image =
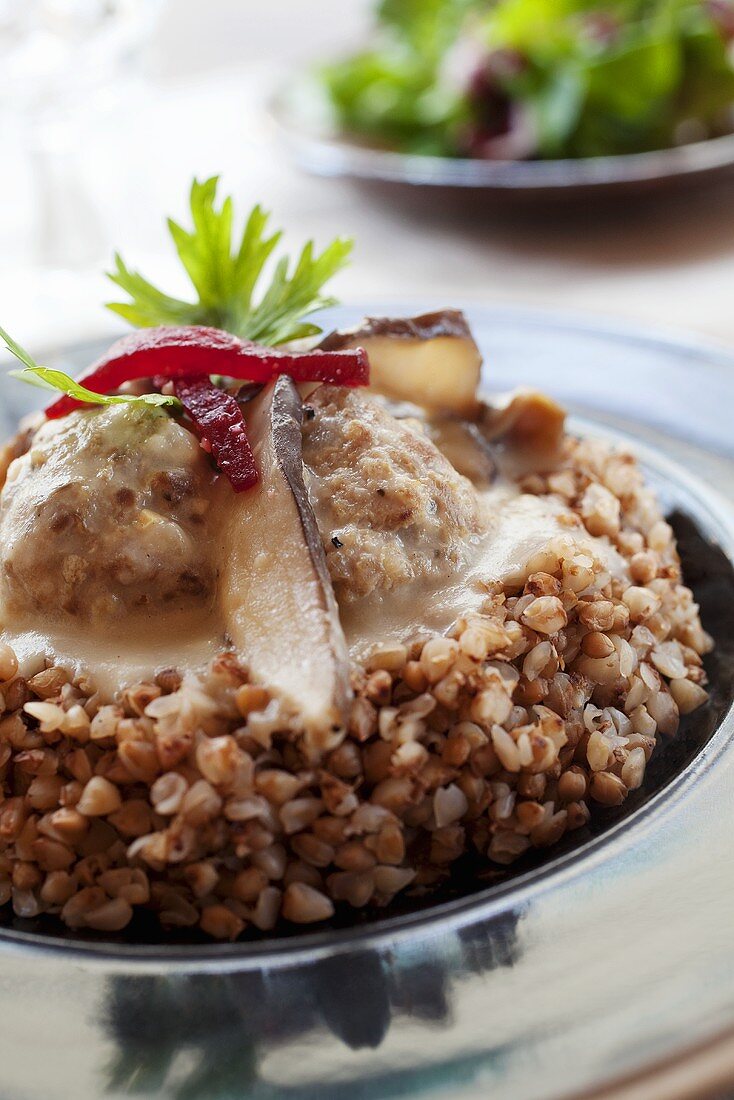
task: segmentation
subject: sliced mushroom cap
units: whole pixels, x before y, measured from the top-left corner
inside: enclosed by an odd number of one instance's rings
[[[486,439],[495,444],[501,445],[510,459],[515,472],[521,473],[527,470],[540,470],[558,460],[564,436],[566,414],[564,409],[551,398],[538,391],[523,388],[504,395],[499,395],[490,402],[482,402],[477,419],[477,423]]]
[[[481,372],[482,358],[463,313],[457,310],[447,309],[410,318],[367,318],[352,330],[331,333],[321,344],[327,350],[363,347],[370,357],[371,389],[393,399],[410,401],[434,412],[448,412],[463,416],[473,416],[477,405],[477,393]]]
[[[45,418],[42,413],[31,413],[22,420],[18,431],[13,438],[0,446],[0,490],[2,490],[7,478],[9,467],[15,459],[20,457],[29,450],[35,433],[44,422]]]
[[[478,490],[488,489],[495,480],[498,472],[494,445],[485,437],[480,427],[476,423],[454,417],[437,416],[428,420],[426,425],[428,433],[438,448],[451,463],[455,470],[471,481]]]
[[[415,404],[389,404],[389,411],[399,419],[414,419],[422,422],[428,435],[457,471],[469,479],[478,490],[489,489],[500,473],[513,477],[547,469],[559,459],[565,428],[565,411],[551,398],[539,392],[528,389],[521,389],[478,402],[474,420],[448,414],[430,414],[424,418]]]
[[[12,463],[17,456],[14,448],[12,444],[5,444],[0,447],[0,490],[2,489],[6,481],[9,468]]]
[[[348,653],[318,528],[303,479],[301,422],[303,404],[291,379],[281,376],[248,405],[246,415],[249,436],[260,468],[261,482],[248,492],[235,496],[226,484],[219,490],[227,496],[219,504],[229,512],[224,528],[220,598],[228,635],[256,681],[268,686],[301,721],[314,749],[327,747],[334,731],[344,726],[350,695]]]

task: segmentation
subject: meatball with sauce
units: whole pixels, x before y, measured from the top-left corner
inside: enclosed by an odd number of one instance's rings
[[[144,405],[125,404],[71,414],[61,420],[43,423],[30,441],[27,451],[10,464],[0,498],[0,578],[6,611],[62,612],[84,621],[118,618],[137,610],[205,602],[213,599],[214,577],[202,539],[213,472],[195,437],[164,412]]]
[[[480,504],[470,482],[457,472],[428,436],[422,423],[407,419],[398,420],[376,401],[353,391],[323,387],[311,397],[312,416],[304,422],[304,462],[310,475],[309,488],[325,546],[331,578],[341,606],[378,591],[389,591],[414,581],[447,578],[465,562],[468,550],[484,527]]]

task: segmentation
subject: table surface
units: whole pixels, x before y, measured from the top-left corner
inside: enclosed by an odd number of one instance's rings
[[[117,330],[119,323],[99,306],[109,294],[102,273],[117,246],[133,264],[183,290],[165,238],[163,213],[183,216],[189,177],[221,172],[243,211],[258,200],[270,207],[295,248],[308,235],[325,244],[335,233],[352,235],[357,243],[353,266],[339,278],[334,290],[357,308],[373,299],[407,298],[428,305],[509,303],[619,318],[648,326],[702,334],[716,341],[734,343],[734,312],[730,304],[734,273],[734,179],[667,197],[622,200],[602,207],[579,203],[560,209],[537,203],[523,210],[502,208],[491,198],[479,207],[410,191],[378,192],[344,181],[309,178],[291,164],[265,111],[266,99],[285,73],[359,35],[365,19],[363,0],[322,0],[317,19],[304,17],[302,0],[209,0],[205,22],[196,0],[172,0],[163,11],[148,62],[148,77],[131,79],[70,114],[71,148],[55,159],[40,209],[31,166],[18,161],[16,171],[4,175],[0,219],[0,297],[3,325],[35,348]],[[32,244],[41,240],[44,266]]]

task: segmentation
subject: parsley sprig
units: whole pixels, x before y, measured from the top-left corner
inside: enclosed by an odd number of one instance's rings
[[[130,302],[109,302],[108,307],[136,327],[170,324],[206,325],[229,331],[242,338],[272,346],[319,334],[319,327],[303,319],[318,310],[335,304],[335,299],[323,294],[323,286],[346,264],[353,248],[351,239],[337,238],[319,255],[309,240],[292,268],[287,256],[276,263],[269,286],[261,291],[265,266],[283,236],[281,231],[268,233],[269,214],[258,205],[251,211],[240,237],[234,235],[234,205],[230,196],[217,205],[218,176],[202,182],[194,180],[190,194],[192,229],[186,229],[170,218],[167,223],[176,250],[198,298],[191,302],[165,294],[138,272],[129,268],[118,253],[115,257],[115,269],[107,276],[129,296]]]
[[[42,389],[61,393],[88,404],[108,406],[122,404],[142,404],[154,407],[170,407],[177,410],[181,410],[181,405],[176,397],[157,393],[138,395],[105,395],[92,392],[62,371],[38,365],[29,352],[14,340],[5,330],[0,327],[0,337],[11,354],[23,364],[23,369],[7,372],[10,376]]]
[[[190,191],[191,230],[168,218],[168,227],[179,257],[197,295],[197,301],[190,302],[165,294],[139,273],[129,268],[118,253],[115,257],[115,270],[107,276],[129,296],[130,301],[108,303],[108,307],[136,327],[153,327],[161,325],[203,325],[219,328],[262,345],[274,346],[320,334],[320,328],[304,318],[337,302],[322,292],[325,285],[347,262],[352,250],[352,240],[337,237],[321,254],[309,240],[293,264],[286,255],[275,263],[269,284],[264,286],[264,268],[282,239],[282,231],[268,232],[269,214],[258,205],[252,210],[239,237],[234,232],[234,204],[230,196],[217,205],[218,176],[202,182],[194,180]],[[154,393],[140,396],[96,394],[61,371],[39,366],[30,354],[0,328],[0,336],[8,349],[25,367],[9,374],[38,387],[58,391],[87,404],[110,405],[135,402],[180,411],[181,404],[175,397]]]

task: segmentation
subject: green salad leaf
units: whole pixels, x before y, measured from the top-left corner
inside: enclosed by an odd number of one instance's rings
[[[466,104],[461,89],[444,77],[443,60],[469,13],[479,5],[477,0],[381,0],[376,12],[382,38],[376,48],[322,67],[319,74],[344,129],[415,154],[451,155],[455,145],[455,136],[465,120]]]
[[[269,285],[261,291],[265,265],[282,238],[282,232],[268,232],[269,215],[258,205],[251,212],[240,236],[235,236],[233,200],[228,196],[217,206],[218,176],[202,182],[194,180],[190,195],[192,226],[189,230],[169,218],[168,227],[179,257],[197,296],[194,302],[168,296],[140,274],[127,266],[119,254],[115,256],[115,269],[108,277],[128,295],[131,301],[110,303],[107,307],[135,326],[176,325],[207,325],[231,332],[242,338],[273,346],[320,333],[319,327],[303,319],[311,313],[334,304],[336,300],[323,294],[324,285],[349,261],[353,241],[337,237],[323,252],[317,254],[311,241],[305,245],[292,267],[285,256],[276,263]]]
[[[350,132],[368,137],[377,143],[396,147],[413,154],[438,155],[451,155],[454,147],[454,133],[464,113],[463,100],[456,90],[443,86],[437,78],[435,64],[423,57],[399,50],[386,50],[367,53],[346,62],[338,62],[325,68],[321,74],[332,102],[337,106],[341,125]]]
[[[454,41],[466,15],[478,5],[476,0],[381,0],[377,13],[380,24],[389,29],[415,52],[425,58],[440,59],[446,48]]]
[[[704,138],[733,130],[734,68],[725,29],[718,25],[715,8],[704,0],[494,0],[383,0],[378,6],[376,46],[324,68],[320,76],[341,129],[397,150],[449,156],[482,154],[491,140],[522,121],[520,132],[532,135],[535,146],[530,155],[543,158],[582,157],[631,153],[668,147],[694,134]],[[455,72],[462,56],[467,59],[464,74]]]
[[[181,410],[181,405],[176,397],[157,393],[138,395],[102,395],[89,390],[60,370],[39,366],[27,350],[15,341],[4,329],[0,328],[0,335],[8,351],[23,364],[23,369],[8,372],[10,376],[42,389],[61,393],[88,404],[107,406],[122,404],[131,404],[146,405],[153,407],[167,407],[173,410]]]
[[[529,0],[501,0],[483,22],[481,34],[488,47],[515,50],[524,58],[525,68],[517,77],[508,79],[504,89],[508,96],[524,106],[534,121],[540,157],[577,157],[622,154],[666,147],[675,143],[679,124],[694,121],[704,133],[715,133],[730,126],[726,116],[734,102],[734,73],[725,40],[701,0]]]

